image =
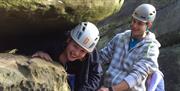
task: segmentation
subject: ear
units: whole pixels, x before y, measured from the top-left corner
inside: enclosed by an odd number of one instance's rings
[[[147,22],[147,25],[149,29],[152,27],[152,22]]]
[[[66,43],[69,43],[71,40],[71,38],[67,38]]]

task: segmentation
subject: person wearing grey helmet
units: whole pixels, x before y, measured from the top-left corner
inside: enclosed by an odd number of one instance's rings
[[[100,60],[98,60],[102,63],[110,63],[110,64],[106,72],[104,77],[103,84],[100,89],[97,90],[99,91],[149,91],[145,84],[148,77],[148,76],[153,77],[149,75],[159,71],[159,67],[157,59],[158,59],[159,53],[160,44],[157,40],[155,36],[150,30],[155,19],[156,15],[156,10],[154,6],[150,4],[140,4],[134,11],[132,15],[131,26],[130,25],[131,30],[126,30],[126,31],[122,33],[118,33],[105,47],[101,49],[99,53],[100,55]],[[164,91],[164,87],[162,90],[157,90],[160,91]],[[159,77],[163,75],[158,75]]]

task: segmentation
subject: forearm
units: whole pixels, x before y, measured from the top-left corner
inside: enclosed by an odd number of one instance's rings
[[[120,84],[112,86],[113,87],[102,87],[99,89],[97,90],[100,91],[127,91],[129,88],[128,83],[127,85],[126,81],[122,80],[124,81],[120,82]]]
[[[113,86],[112,87],[113,91],[127,91],[129,88],[129,86],[127,82],[123,80],[124,81],[120,82],[120,84]]]

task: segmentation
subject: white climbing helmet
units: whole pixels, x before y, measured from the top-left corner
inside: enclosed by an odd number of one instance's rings
[[[134,18],[143,22],[150,22],[148,21],[153,22],[156,16],[156,10],[154,6],[150,4],[141,4],[141,5],[137,7],[134,11],[132,15],[133,17]]]
[[[89,52],[92,52],[93,51],[95,47],[98,42],[99,38],[99,31],[97,27],[93,24],[89,22],[83,22],[81,23],[75,27],[75,28],[71,30],[71,36],[73,40],[77,43],[83,48]]]

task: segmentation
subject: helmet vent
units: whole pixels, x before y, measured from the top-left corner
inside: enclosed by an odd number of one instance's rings
[[[96,43],[92,43],[89,48],[92,48],[95,44]]]
[[[147,17],[141,16],[141,18],[145,19]]]
[[[82,32],[79,32],[77,38],[78,39],[80,39],[81,35],[82,37]]]
[[[82,31],[85,31],[85,27],[84,28],[83,26]]]
[[[134,14],[137,15],[136,11]]]
[[[87,23],[84,23],[85,26],[87,26]]]

